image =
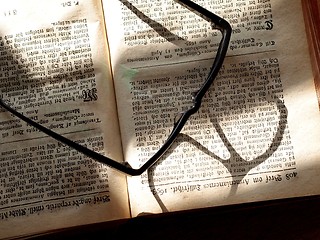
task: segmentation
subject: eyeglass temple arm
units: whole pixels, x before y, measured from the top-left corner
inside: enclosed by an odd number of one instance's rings
[[[219,46],[212,68],[205,82],[200,90],[194,95],[195,105],[199,108],[203,97],[208,90],[218,73],[223,63],[228,47],[231,36],[232,29],[230,25],[226,20],[222,18],[193,2],[189,0],[173,0],[182,5],[209,22],[211,22],[213,28],[221,31],[222,35],[222,39]]]
[[[138,169],[134,169],[127,165],[122,164],[114,160],[93,151],[68,139],[57,133],[39,124],[15,110],[5,103],[0,98],[0,106],[4,108],[11,113],[22,120],[60,142],[69,146],[85,155],[109,166],[119,171],[132,176],[140,175],[155,163],[169,148],[177,137],[190,116],[196,112],[200,107],[202,98],[210,86],[217,74],[221,66],[227,50],[231,32],[231,28],[228,22],[189,0],[174,0],[199,15],[206,20],[214,24],[215,27],[221,31],[223,36],[212,68],[206,81],[203,87],[199,90],[194,99],[194,106],[182,114],[178,121],[176,123],[169,137],[162,147],[145,163]]]

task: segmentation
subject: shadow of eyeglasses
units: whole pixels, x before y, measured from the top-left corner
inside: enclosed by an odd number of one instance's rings
[[[249,160],[244,159],[235,148],[225,134],[221,126],[216,118],[211,118],[210,120],[214,129],[216,130],[219,137],[226,148],[230,155],[227,159],[223,159],[196,140],[187,134],[179,133],[177,140],[168,150],[165,157],[160,158],[157,164],[147,170],[148,187],[149,187],[162,212],[168,212],[168,210],[164,199],[155,191],[152,190],[157,187],[155,180],[156,167],[159,162],[160,165],[181,143],[189,143],[204,154],[210,157],[213,161],[217,161],[222,164],[227,171],[231,174],[232,182],[237,179],[239,182],[247,176],[250,171],[267,160],[279,148],[285,133],[287,122],[288,111],[283,101],[275,95],[270,97],[269,102],[276,105],[279,115],[278,120],[278,124],[268,147],[260,154]],[[236,161],[239,165],[244,164],[245,168],[245,172],[242,172],[241,175],[231,170],[235,167],[232,166]],[[238,186],[237,184],[233,184],[230,188],[228,196],[230,197],[236,194]]]

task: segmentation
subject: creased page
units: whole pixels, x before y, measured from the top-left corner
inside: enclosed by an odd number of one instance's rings
[[[291,197],[319,194],[319,162],[320,116],[311,67],[300,1],[278,0],[243,0],[199,1],[195,2],[229,21],[233,30],[226,58],[217,78],[203,99],[202,107],[189,121],[176,141],[153,167],[139,177],[128,177],[130,201],[133,216],[147,211],[154,213]],[[156,152],[169,134],[179,113],[189,108],[192,103],[192,94],[201,87],[212,64],[221,38],[220,32],[212,29],[209,23],[174,1],[113,0],[103,1],[109,40],[125,160],[134,168],[139,167]]]
[[[0,93],[3,100],[20,112],[52,130],[88,148],[122,162],[121,146],[114,94],[101,1],[62,1],[52,0],[40,1],[11,0],[2,4],[0,15]],[[58,142],[13,116],[3,109],[0,109],[0,222],[0,238],[36,233],[78,225],[129,217],[127,190],[125,177],[69,147]]]

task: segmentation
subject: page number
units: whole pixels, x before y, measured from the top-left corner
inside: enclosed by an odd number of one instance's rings
[[[64,7],[78,6],[80,4],[79,1],[67,1],[60,4]]]
[[[7,10],[3,12],[3,15],[6,17],[13,16],[17,15],[17,10],[15,9],[11,9],[13,10]]]

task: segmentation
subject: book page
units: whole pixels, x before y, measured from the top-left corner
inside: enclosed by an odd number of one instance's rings
[[[302,5],[304,14],[306,29],[310,51],[310,56],[315,80],[315,84],[318,97],[319,99],[320,94],[319,89],[320,91],[320,40],[319,42],[320,36],[320,32],[318,26],[320,23],[320,19],[319,15],[320,11],[319,5],[320,7],[320,1],[318,0],[309,0],[307,1],[302,1]]]
[[[175,142],[153,167],[139,177],[128,177],[129,192],[132,214],[155,213],[291,197],[319,194],[319,127],[320,115],[311,66],[301,5],[300,1],[279,0],[243,0],[199,1],[195,2],[229,21],[233,30],[226,58],[218,76],[204,98],[201,109],[190,119]],[[115,1],[103,1],[109,41],[125,160],[134,168],[138,168],[154,154],[170,133],[177,115],[189,108],[193,93],[199,89],[212,65],[221,37],[219,32],[212,29],[209,23],[174,1],[119,0]]]
[[[101,2],[93,0],[65,1],[54,0],[38,1],[13,0],[2,4],[0,12],[0,69],[0,94],[2,99],[20,112],[54,131],[95,151],[122,162],[122,156],[113,86]],[[0,109],[0,127],[1,131],[0,150],[0,238],[25,235],[90,223],[130,217],[125,176],[58,142],[13,116],[3,109]]]

